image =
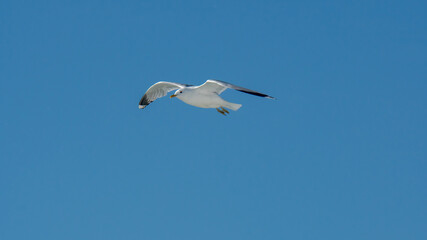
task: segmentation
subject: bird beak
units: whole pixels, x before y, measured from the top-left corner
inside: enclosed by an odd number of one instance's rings
[[[178,96],[174,94],[169,97],[172,98]]]

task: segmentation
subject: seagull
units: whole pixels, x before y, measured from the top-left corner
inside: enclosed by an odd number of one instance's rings
[[[219,96],[222,92],[229,88],[242,92],[265,98],[274,99],[276,98],[268,95],[218,80],[207,80],[204,84],[197,86],[192,85],[161,81],[156,83],[150,87],[141,99],[139,103],[139,109],[143,109],[158,98],[166,96],[168,92],[178,89],[170,98],[174,98],[175,97],[190,105],[201,108],[215,108],[220,113],[225,116],[230,113],[226,108],[236,111],[243,105],[225,101],[224,99]]]

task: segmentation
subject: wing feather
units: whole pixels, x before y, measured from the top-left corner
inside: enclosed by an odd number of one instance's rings
[[[187,85],[178,83],[168,82],[157,82],[157,83],[151,86],[144,95],[141,99],[139,103],[139,109],[143,109],[147,106],[152,102],[159,98],[166,96],[168,92],[181,88],[188,86],[190,85]]]
[[[218,80],[214,80],[210,79],[212,80],[207,80],[204,84],[198,87],[201,91],[202,90],[210,92],[214,92],[218,94],[219,95],[220,94],[228,88],[229,88],[242,92],[250,94],[257,96],[273,99],[275,99],[274,97],[255,91],[245,88],[222,81]]]

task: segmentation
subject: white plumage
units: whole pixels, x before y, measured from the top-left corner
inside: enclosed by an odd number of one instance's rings
[[[273,99],[275,99],[268,95],[218,80],[207,80],[205,83],[199,86],[195,86],[170,82],[159,82],[151,86],[140,100],[138,108],[143,109],[152,102],[161,97],[166,96],[168,92],[178,89],[171,97],[176,97],[182,101],[190,105],[202,108],[216,108],[218,112],[223,114],[230,113],[225,108],[231,109],[235,111],[239,109],[242,105],[241,104],[231,103],[226,101],[219,96],[222,92],[229,88],[239,91],[258,96]]]

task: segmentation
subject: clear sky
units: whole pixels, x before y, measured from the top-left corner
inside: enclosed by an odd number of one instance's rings
[[[89,1],[41,1],[2,0],[0,4],[0,239],[74,239],[323,239],[427,239],[427,110],[427,1]],[[159,80],[201,85],[208,78],[219,79],[275,96],[278,100],[265,99],[230,90],[224,93],[224,99],[244,105],[240,110],[224,117],[212,109],[195,108],[175,99],[159,99],[143,110],[138,109],[138,102],[148,87]]]

